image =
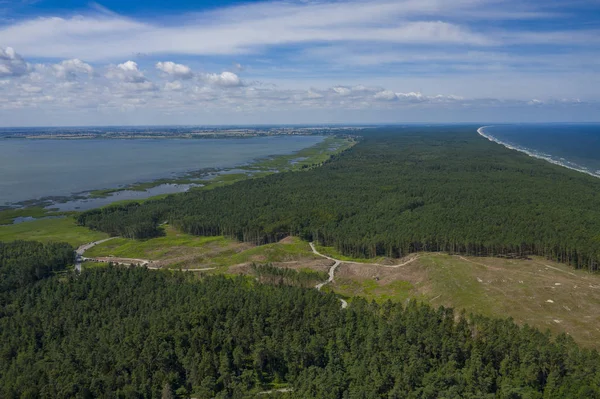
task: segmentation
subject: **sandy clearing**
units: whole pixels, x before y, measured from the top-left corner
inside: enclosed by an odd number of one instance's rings
[[[536,262],[536,263],[541,264],[546,267],[550,269],[558,271],[564,273],[566,273],[573,276],[577,277],[578,276],[574,273],[567,271],[561,269],[553,266],[542,263],[540,263]]]

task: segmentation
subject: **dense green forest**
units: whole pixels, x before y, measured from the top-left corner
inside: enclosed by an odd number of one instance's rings
[[[310,269],[302,269],[298,271],[288,268],[284,268],[273,266],[272,264],[260,265],[253,263],[251,266],[252,273],[257,276],[258,282],[281,285],[293,285],[307,288],[312,287],[328,278],[328,273],[315,271]]]
[[[411,301],[406,307],[389,302],[379,305],[356,298],[348,309],[341,309],[337,296],[290,285],[263,285],[246,277],[228,278],[220,276],[198,279],[187,273],[111,267],[49,278],[9,292],[8,302],[0,311],[0,398],[64,398],[68,397],[145,398],[155,397],[250,398],[273,384],[294,389],[280,397],[299,398],[600,398],[600,358],[597,352],[581,349],[565,334],[553,340],[533,328],[516,326],[512,321],[460,316],[445,308],[434,309]]]
[[[183,231],[199,235],[226,235],[260,244],[278,240],[288,235],[295,235],[335,247],[344,254],[360,257],[388,256],[399,257],[415,251],[445,251],[479,255],[501,255],[520,256],[535,254],[591,270],[597,270],[600,257],[600,180],[507,149],[477,135],[474,128],[413,127],[365,130],[359,144],[320,167],[305,172],[283,173],[202,192],[192,192],[146,203],[112,207],[83,213],[78,220],[80,224],[116,235],[133,238],[142,238],[160,234],[159,224],[166,220]]]
[[[27,285],[38,280],[48,277],[55,272],[62,270],[69,265],[72,265],[74,260],[74,248],[68,244],[64,243],[53,243],[43,244],[38,242],[26,241],[16,241],[8,243],[0,242],[0,295],[6,291]]]

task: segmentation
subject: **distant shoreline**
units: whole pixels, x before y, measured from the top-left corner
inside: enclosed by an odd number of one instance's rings
[[[493,124],[488,126],[483,126],[477,129],[477,133],[481,136],[487,139],[492,142],[499,144],[511,150],[515,150],[519,152],[523,153],[531,157],[544,160],[550,163],[570,169],[579,172],[584,173],[596,178],[600,178],[600,175],[594,173],[582,167],[575,167],[561,162],[554,159],[549,155],[545,154],[542,155],[525,148],[515,146],[504,142],[500,140],[495,137],[485,133],[485,128],[493,127]]]
[[[51,128],[47,130],[20,128],[0,128],[0,140],[89,140],[93,139],[132,140],[175,139],[220,139],[289,136],[320,136],[342,134],[350,135],[365,128],[348,126],[326,127],[272,127],[243,127],[233,128],[229,127],[215,128],[181,127],[166,128],[162,127],[125,127],[119,128],[115,127],[97,128]]]
[[[72,212],[79,212],[103,207],[124,201],[142,201],[153,198],[186,192],[192,189],[203,189],[227,185],[239,181],[286,171],[309,169],[318,166],[335,154],[342,152],[356,144],[356,140],[348,136],[330,136],[318,136],[320,140],[311,145],[297,149],[292,152],[261,156],[238,164],[222,167],[211,167],[184,172],[167,177],[117,186],[113,188],[87,190],[62,196],[51,196],[16,202],[8,202],[4,205],[0,204],[0,225],[14,224],[15,219],[26,221]],[[31,215],[32,219],[22,220]]]

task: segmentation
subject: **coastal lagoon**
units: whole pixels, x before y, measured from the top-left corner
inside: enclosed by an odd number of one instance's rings
[[[506,146],[526,153],[532,156],[544,159],[550,162],[596,176],[600,178],[600,124],[521,124],[517,125],[500,125],[486,126],[480,129],[480,133],[490,139]]]
[[[324,136],[271,136],[265,137],[209,139],[131,139],[127,140],[105,139],[60,140],[0,139],[0,206],[45,197],[70,196],[74,194],[97,189],[116,188],[136,183],[180,176],[188,172],[211,168],[219,169],[230,168],[270,156],[291,154],[324,141]],[[188,185],[172,185],[169,192],[186,191]]]

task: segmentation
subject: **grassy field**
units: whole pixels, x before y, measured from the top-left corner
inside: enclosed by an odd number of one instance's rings
[[[403,301],[409,298],[425,301],[435,306],[443,305],[471,313],[497,317],[512,317],[518,324],[527,324],[556,333],[566,332],[583,345],[600,348],[600,275],[574,270],[568,266],[537,258],[526,260],[514,260],[495,258],[468,258],[443,254],[422,254],[418,260],[402,267],[394,268],[370,265],[342,264],[331,290],[346,296],[359,296],[378,301],[388,299]]]
[[[133,240],[122,238],[117,238],[98,245],[85,252],[87,257],[93,257],[112,256],[124,258],[137,258],[153,260],[159,260],[173,258],[188,252],[184,249],[195,249],[201,252],[205,250],[209,247],[220,247],[224,248],[237,243],[232,240],[227,239],[223,237],[199,237],[181,233],[166,225],[165,230],[166,236],[145,240]]]
[[[41,218],[47,216],[53,216],[60,215],[60,213],[53,212],[41,207],[34,206],[18,209],[7,209],[0,211],[0,225],[12,224],[15,219],[19,217],[28,217]]]
[[[369,259],[355,259],[342,256],[331,247],[317,247],[318,251],[341,260],[362,263],[342,263],[337,272],[334,283],[325,287],[352,301],[357,296],[380,302],[388,300],[402,302],[412,299],[494,317],[510,317],[520,324],[527,324],[556,333],[566,332],[582,345],[600,349],[600,275],[574,270],[567,266],[536,257],[526,260],[491,258],[476,258],[442,254],[419,254],[418,260],[401,267],[385,267],[397,262],[385,258]],[[216,268],[211,272],[231,274],[249,273],[248,263],[273,263],[280,267],[307,268],[323,272],[333,263],[313,254],[307,242],[291,236],[279,242],[258,247],[223,237],[198,237],[181,233],[165,225],[166,236],[143,241],[117,238],[90,249],[85,256],[96,257],[112,255],[116,257],[149,259],[159,261],[158,265],[167,268]],[[0,241],[24,240],[51,241],[65,241],[75,246],[107,238],[106,234],[92,231],[75,225],[74,219],[69,216],[59,219],[45,219],[13,225],[0,226]],[[84,263],[84,268],[102,267],[106,264]]]
[[[421,263],[430,277],[431,286],[428,295],[434,305],[445,304],[490,316],[510,316],[520,324],[530,324],[543,330],[547,328],[555,333],[566,332],[584,345],[600,347],[600,275],[574,270],[568,266],[537,258],[529,260],[511,260],[491,258],[478,259],[439,255],[424,258]]]
[[[290,155],[285,155],[273,157],[261,160],[244,168],[248,170],[275,170],[279,171],[290,170],[298,170],[315,165],[319,165],[327,160],[333,155],[341,152],[357,144],[353,139],[334,137],[327,137],[320,143]]]
[[[435,253],[420,254],[417,260],[400,267],[385,267],[399,262],[388,258],[358,259],[344,256],[332,247],[316,246],[319,252],[343,261],[356,263],[342,263],[336,273],[335,281],[324,288],[347,298],[350,303],[353,297],[362,297],[379,302],[388,300],[403,302],[412,299],[493,317],[510,317],[520,324],[527,324],[556,333],[569,333],[579,344],[600,349],[600,275],[577,271],[567,266],[536,257],[528,259],[477,258]],[[224,237],[198,237],[179,232],[169,226],[165,226],[166,236],[142,241],[117,238],[96,246],[85,253],[89,257],[104,257],[110,255],[121,258],[137,258],[158,261],[157,265],[166,268],[215,268],[214,273],[239,274],[248,273],[248,263],[273,263],[280,267],[305,268],[324,272],[334,263],[313,254],[307,242],[294,237],[289,237],[277,243],[261,246],[254,246]],[[300,170],[323,162],[333,154],[354,145],[353,140],[328,137],[321,143],[292,155],[269,158],[244,168],[251,173],[221,174],[205,182],[206,186],[200,189],[209,189],[284,170]],[[106,234],[77,226],[71,216],[58,219],[45,219],[13,225],[0,225],[0,241],[24,240],[49,241],[65,241],[75,246],[107,238]],[[11,223],[14,218],[22,216],[43,217],[49,212],[39,206],[24,209],[0,211],[0,224]],[[83,268],[104,267],[103,263],[85,262]],[[104,190],[96,195],[107,195],[112,190]]]
[[[82,263],[82,270],[97,268],[103,268],[108,266],[108,264],[107,263],[99,262],[87,261]]]
[[[341,294],[351,302],[353,297],[362,297],[370,301],[375,301],[381,303],[389,300],[397,302],[402,302],[415,296],[414,286],[408,281],[397,280],[386,284],[379,284],[374,278],[368,279],[361,279],[337,277],[334,284],[328,290]]]
[[[301,261],[308,261],[320,258],[313,254],[308,243],[294,237],[290,237],[277,243],[253,247],[239,252],[227,251],[212,257],[207,257],[203,259],[203,263],[210,266],[222,268],[236,265],[244,263],[279,263]]]
[[[404,302],[408,299],[420,300],[436,306],[443,305],[468,312],[498,317],[512,317],[518,324],[527,324],[556,333],[567,332],[583,345],[600,348],[600,275],[594,275],[539,258],[516,260],[496,258],[468,258],[454,255],[421,253],[417,260],[398,268],[366,263],[342,263],[338,269],[334,283],[325,287],[352,301],[352,297],[358,296],[381,302],[388,300]],[[99,245],[86,252],[86,256],[97,257],[112,255],[116,257],[149,259],[159,261],[158,265],[168,268],[214,268],[213,273],[239,274],[249,273],[248,264],[254,262],[261,264],[273,263],[280,267],[305,268],[325,272],[333,262],[313,255],[308,243],[292,236],[277,243],[261,246],[255,246],[223,237],[197,237],[181,233],[166,225],[164,237],[141,241],[117,238]],[[15,239],[65,240],[75,244],[101,239],[103,235],[74,226],[71,219],[53,219],[0,228],[0,240],[6,239],[10,227],[10,238]],[[28,226],[19,234],[17,230],[24,225],[37,226],[35,235]],[[338,256],[331,248],[318,248],[323,253]]]
[[[90,230],[84,227],[77,226],[72,217],[65,217],[56,219],[45,219],[22,223],[14,225],[6,225],[0,226],[0,241],[28,240],[45,242],[52,241],[58,241],[67,242],[74,246],[78,246],[82,244],[107,238],[107,234]]]
[[[295,261],[299,259],[306,260],[315,258],[310,249],[308,243],[296,238],[289,238],[281,242],[262,246],[255,246],[220,236],[212,237],[201,237],[184,234],[166,225],[165,230],[166,236],[145,240],[132,240],[121,238],[117,238],[98,245],[86,252],[87,257],[101,257],[112,256],[120,258],[134,258],[160,261],[160,266],[174,268],[192,268],[215,267],[224,271],[230,266],[254,262],[261,263]]]

